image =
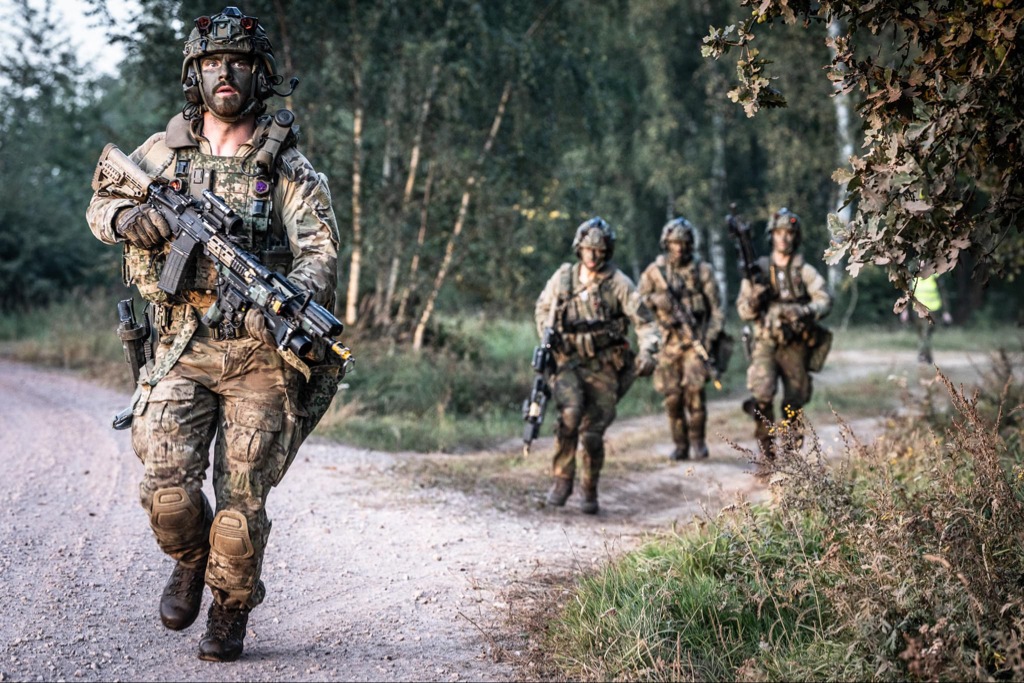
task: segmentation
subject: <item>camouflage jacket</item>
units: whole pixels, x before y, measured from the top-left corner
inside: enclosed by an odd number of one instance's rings
[[[191,159],[194,171],[207,164],[206,187],[224,196],[229,205],[241,216],[250,230],[259,229],[280,234],[286,274],[297,284],[314,292],[315,301],[333,309],[337,279],[338,230],[326,177],[316,172],[308,160],[292,145],[283,147],[278,155],[271,184],[266,196],[270,209],[260,226],[256,198],[239,184],[250,183],[252,174],[245,172],[266,136],[270,125],[270,116],[260,117],[253,137],[241,146],[233,157],[212,157],[209,141],[201,134],[201,121],[187,122],[180,114],[169,122],[166,130],[152,136],[129,156],[152,176],[171,179],[182,176]],[[137,286],[144,297],[156,303],[174,304],[189,303],[201,312],[211,304],[217,295],[210,289],[212,264],[205,256],[198,259],[196,281],[179,295],[169,298],[155,286],[169,243],[148,251],[125,245],[124,284]],[[104,243],[113,244],[120,241],[114,230],[119,211],[133,205],[130,200],[93,195],[87,211],[87,220],[94,235]],[[262,244],[243,245],[258,257],[263,253]],[[202,188],[196,189],[193,183],[193,194],[198,195]]]
[[[674,268],[662,254],[646,268],[640,278],[639,293],[647,305],[654,313],[661,329],[662,353],[676,353],[690,346],[693,340],[692,333],[696,332],[705,344],[715,339],[723,329],[725,317],[721,304],[718,287],[710,264],[694,261],[680,268]],[[678,313],[681,306],[688,306],[698,326],[697,330],[689,330]]]
[[[765,310],[759,310],[754,295],[753,287],[748,279],[742,279],[737,302],[737,311],[742,320],[755,322],[755,338],[785,342],[799,336],[815,322],[827,316],[832,306],[832,297],[827,288],[826,280],[814,267],[806,263],[801,254],[794,254],[786,268],[779,268],[772,263],[769,257],[762,257],[757,261],[763,272],[768,273],[771,291]]]
[[[628,327],[631,322],[635,329],[640,353],[656,353],[660,339],[659,331],[652,314],[643,301],[631,279],[610,263],[606,263],[591,281],[584,286],[580,281],[581,263],[562,265],[548,281],[536,303],[535,320],[539,335],[549,325],[553,326],[561,338],[560,348],[556,350],[564,357],[591,358],[610,348],[628,343]]]

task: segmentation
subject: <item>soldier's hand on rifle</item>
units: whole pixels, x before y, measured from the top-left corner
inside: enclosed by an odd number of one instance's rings
[[[653,354],[647,351],[643,351],[637,356],[634,368],[637,376],[642,377],[650,376],[654,372],[656,365],[656,361]]]
[[[810,308],[806,305],[802,304],[781,304],[780,309],[780,317],[785,321],[791,324],[796,324],[811,316]]]
[[[278,347],[275,339],[266,326],[266,320],[262,312],[255,308],[251,308],[246,314],[244,321],[245,328],[250,337],[258,341],[262,341],[266,344],[275,348]]]
[[[164,217],[154,208],[146,204],[141,204],[124,211],[119,215],[115,229],[116,233],[132,246],[147,249],[153,249],[169,239],[173,236],[170,226]]]

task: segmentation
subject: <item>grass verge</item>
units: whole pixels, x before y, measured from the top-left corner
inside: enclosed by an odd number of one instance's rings
[[[562,677],[591,680],[1018,679],[1024,675],[1024,604],[1019,597],[1024,561],[1024,459],[1020,438],[1024,417],[1024,394],[1012,375],[1018,360],[1003,356],[978,392],[968,394],[944,380],[953,411],[933,424],[917,415],[893,419],[885,435],[868,445],[845,428],[846,459],[830,464],[814,447],[806,454],[795,447],[796,432],[783,432],[784,447],[771,473],[775,506],[740,505],[677,533],[667,533],[579,581],[542,637]]]

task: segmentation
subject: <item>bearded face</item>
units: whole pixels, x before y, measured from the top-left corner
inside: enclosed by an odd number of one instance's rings
[[[254,76],[252,58],[232,52],[204,57],[200,62],[202,74],[202,89],[204,102],[211,113],[217,118],[228,119],[238,115],[251,97]]]

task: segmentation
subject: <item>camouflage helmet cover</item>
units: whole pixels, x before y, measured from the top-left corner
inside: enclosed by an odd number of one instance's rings
[[[766,235],[770,238],[771,234],[775,229],[784,227],[792,230],[795,234],[793,249],[798,248],[801,240],[802,234],[801,221],[799,216],[784,206],[777,211],[773,215],[767,226]]]
[[[668,241],[686,241],[695,242],[695,227],[685,218],[681,216],[669,221],[664,225],[660,236],[659,245],[662,250],[666,250]]]
[[[195,25],[184,45],[181,81],[185,98],[190,104],[199,105],[203,103],[199,82],[200,72],[198,61],[205,57],[217,54],[234,53],[252,56],[254,63],[253,91],[250,95],[251,101],[246,108],[251,110],[274,93],[273,86],[280,78],[276,73],[276,66],[271,43],[257,17],[245,16],[237,7],[229,6],[214,16],[201,16],[195,19]]]
[[[581,248],[603,249],[605,253],[605,258],[610,259],[613,255],[616,237],[615,232],[607,222],[598,215],[580,224],[577,229],[572,244],[572,249],[578,256]]]

